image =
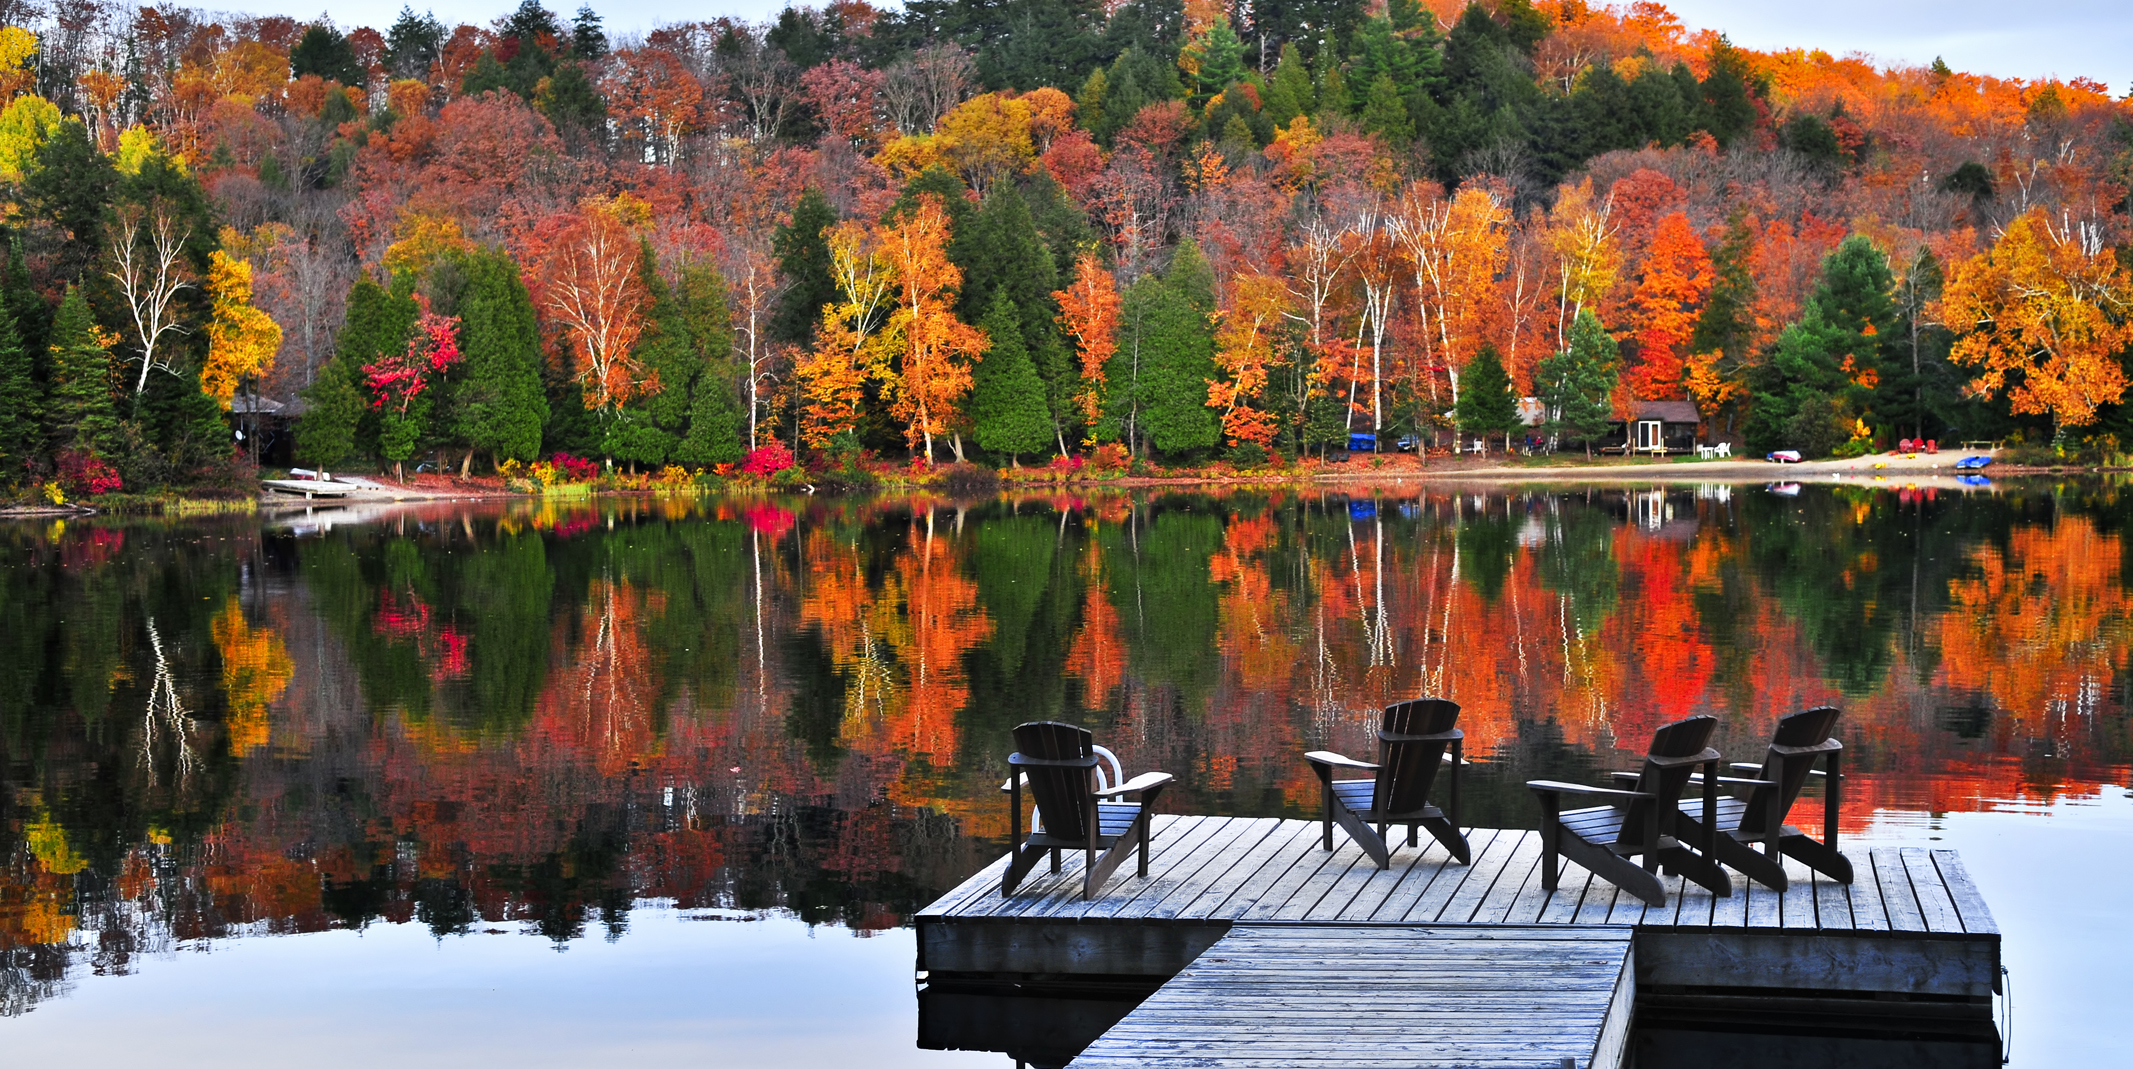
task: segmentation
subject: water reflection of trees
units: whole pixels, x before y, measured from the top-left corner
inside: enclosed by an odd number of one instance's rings
[[[1178,773],[1183,808],[1302,815],[1316,800],[1301,749],[1367,747],[1374,706],[1424,690],[1459,699],[1478,765],[1467,793],[1473,821],[1530,823],[1525,777],[1591,778],[1660,722],[1694,711],[1722,715],[1730,748],[1752,747],[1778,714],[1818,700],[1844,703],[1861,807],[1940,811],[2121,783],[2129,759],[2126,564],[2133,497],[2099,483],[1968,499],[1841,487],[1783,497],[1748,488],[1542,492],[1428,488],[1378,492],[1026,499],[676,502],[405,513],[387,524],[295,533],[250,524],[21,526],[0,530],[0,621],[19,655],[0,661],[0,1012],[18,1012],[61,991],[75,969],[121,972],[182,940],[412,921],[446,934],[506,923],[559,940],[623,932],[633,902],[654,897],[689,907],[778,908],[863,930],[894,924],[998,849],[1006,729],[1033,717],[1087,722],[1133,765]]]

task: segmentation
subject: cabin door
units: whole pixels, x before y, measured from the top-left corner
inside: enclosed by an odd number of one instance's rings
[[[1664,447],[1661,421],[1645,420],[1636,423],[1636,450],[1640,452],[1660,452]]]

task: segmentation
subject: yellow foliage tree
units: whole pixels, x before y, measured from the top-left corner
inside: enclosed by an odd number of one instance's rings
[[[282,341],[282,329],[268,315],[252,304],[252,268],[249,263],[232,258],[219,249],[211,254],[208,285],[212,311],[208,329],[209,351],[201,372],[201,388],[227,408],[243,378],[262,375],[271,367]]]
[[[1957,266],[1944,288],[1941,319],[1959,334],[1949,356],[1955,362],[1983,367],[1969,389],[1987,397],[2005,391],[2015,413],[2051,415],[2056,434],[2095,421],[2098,407],[2119,401],[2128,383],[2117,353],[2133,340],[2133,278],[2090,224],[2068,222],[2057,226],[2040,207],[2012,220],[1992,248]]]
[[[64,119],[57,106],[35,94],[26,94],[16,98],[0,111],[0,180],[19,182],[25,177],[28,165],[39,147],[45,143]]]
[[[861,414],[865,379],[871,376],[890,383],[895,374],[892,361],[895,336],[882,330],[895,280],[894,268],[876,233],[864,224],[846,221],[826,233],[832,276],[843,300],[824,306],[816,347],[795,368],[802,390],[802,439],[818,449],[836,435],[855,427]]]
[[[34,73],[25,65],[39,45],[36,35],[20,27],[9,26],[0,29],[0,99],[9,99],[26,90],[33,81]]]
[[[1209,382],[1207,405],[1222,410],[1224,433],[1232,443],[1253,442],[1263,447],[1269,445],[1276,430],[1274,414],[1255,406],[1265,392],[1269,369],[1281,362],[1275,346],[1278,329],[1290,310],[1287,284],[1277,276],[1255,273],[1236,277],[1231,283],[1232,306],[1222,314],[1215,333],[1216,349],[1215,363],[1226,377]]]
[[[407,212],[401,216],[396,226],[396,239],[386,250],[382,260],[389,271],[419,273],[436,261],[450,254],[469,251],[472,247],[458,223],[452,219],[420,212]]]

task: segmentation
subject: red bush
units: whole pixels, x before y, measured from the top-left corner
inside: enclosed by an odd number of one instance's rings
[[[100,495],[121,489],[122,480],[118,472],[107,463],[92,453],[65,450],[57,456],[58,480],[63,489],[73,495]]]
[[[790,450],[775,440],[748,453],[740,470],[744,473],[762,476],[769,476],[793,466],[794,458]]]
[[[564,480],[573,482],[590,481],[598,477],[599,471],[598,463],[587,458],[582,458],[563,452],[556,452],[550,460]]]

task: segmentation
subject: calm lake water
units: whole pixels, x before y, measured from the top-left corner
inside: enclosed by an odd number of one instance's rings
[[[2006,933],[2016,1065],[2106,1064],[2122,1056],[2133,848],[2133,489],[2091,481],[1956,488],[1693,486],[1506,490],[1417,483],[1348,493],[485,503],[173,523],[69,520],[0,525],[0,1040],[15,1062],[100,1064],[145,1053],[171,1065],[571,1063],[664,1055],[693,1065],[1005,1065],[1003,1055],[917,1050],[910,914],[1004,850],[1008,816],[999,795],[1012,724],[1043,717],[1087,723],[1129,766],[1175,773],[1170,811],[1315,817],[1318,793],[1303,750],[1367,751],[1377,705],[1426,692],[1459,700],[1476,767],[1466,811],[1478,826],[1533,827],[1529,777],[1599,781],[1665,721],[1704,711],[1723,719],[1722,748],[1746,757],[1780,713],[1829,701],[1846,709],[1847,835],[1960,848]]]

